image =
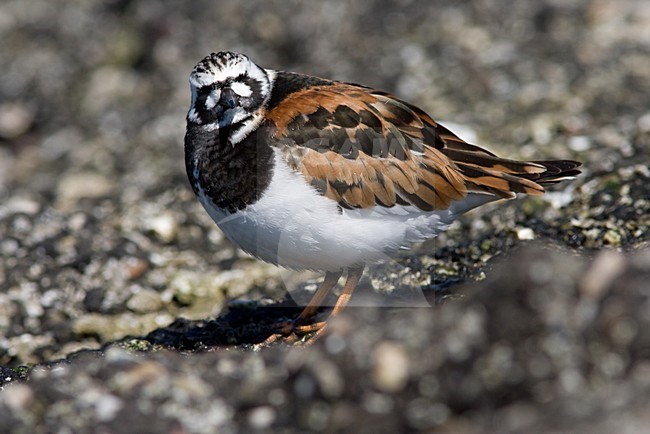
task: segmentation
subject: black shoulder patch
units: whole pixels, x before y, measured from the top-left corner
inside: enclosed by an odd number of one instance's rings
[[[269,110],[274,108],[278,105],[289,95],[298,91],[316,86],[327,86],[335,83],[332,81],[310,76],[282,71],[278,71],[274,81],[270,100],[267,107]]]

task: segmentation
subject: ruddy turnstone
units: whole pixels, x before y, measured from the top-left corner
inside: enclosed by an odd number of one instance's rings
[[[565,160],[519,161],[499,157],[489,151],[466,142],[434,120],[421,109],[387,93],[363,86],[294,73],[262,68],[242,54],[231,52],[211,53],[195,66],[189,78],[192,95],[185,138],[185,161],[190,184],[207,212],[230,240],[255,257],[283,267],[324,271],[326,277],[307,306],[296,320],[277,329],[283,335],[316,331],[322,333],[324,323],[307,324],[345,270],[348,278],[331,314],[339,312],[348,302],[363,273],[365,265],[393,256],[400,248],[435,236],[468,210],[499,199],[513,199],[517,194],[542,195],[545,186],[578,175],[579,162]]]

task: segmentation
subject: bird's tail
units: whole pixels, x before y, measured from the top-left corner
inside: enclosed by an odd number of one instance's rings
[[[514,198],[518,192],[530,195],[541,195],[544,191],[544,186],[572,178],[581,173],[578,168],[582,164],[576,161],[568,160],[520,161],[501,158],[482,148],[467,144],[454,143],[441,151],[454,162],[466,178],[466,184],[469,192],[492,194],[502,198]]]

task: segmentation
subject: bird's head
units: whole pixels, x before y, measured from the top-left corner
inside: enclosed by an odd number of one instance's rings
[[[191,106],[187,116],[188,122],[200,125],[213,129],[224,128],[237,124],[244,124],[248,122],[260,112],[270,97],[271,89],[271,79],[268,71],[252,62],[246,55],[232,52],[219,52],[208,55],[195,66],[190,75],[190,83],[192,95]]]

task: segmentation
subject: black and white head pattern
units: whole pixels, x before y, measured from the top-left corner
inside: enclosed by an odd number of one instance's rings
[[[262,115],[261,110],[269,100],[275,71],[266,70],[253,63],[248,57],[242,54],[230,52],[211,53],[197,64],[190,75],[190,83],[192,95],[191,106],[187,116],[188,122],[201,125],[210,130],[225,128],[230,128],[230,142],[236,143],[257,127],[261,121]]]

